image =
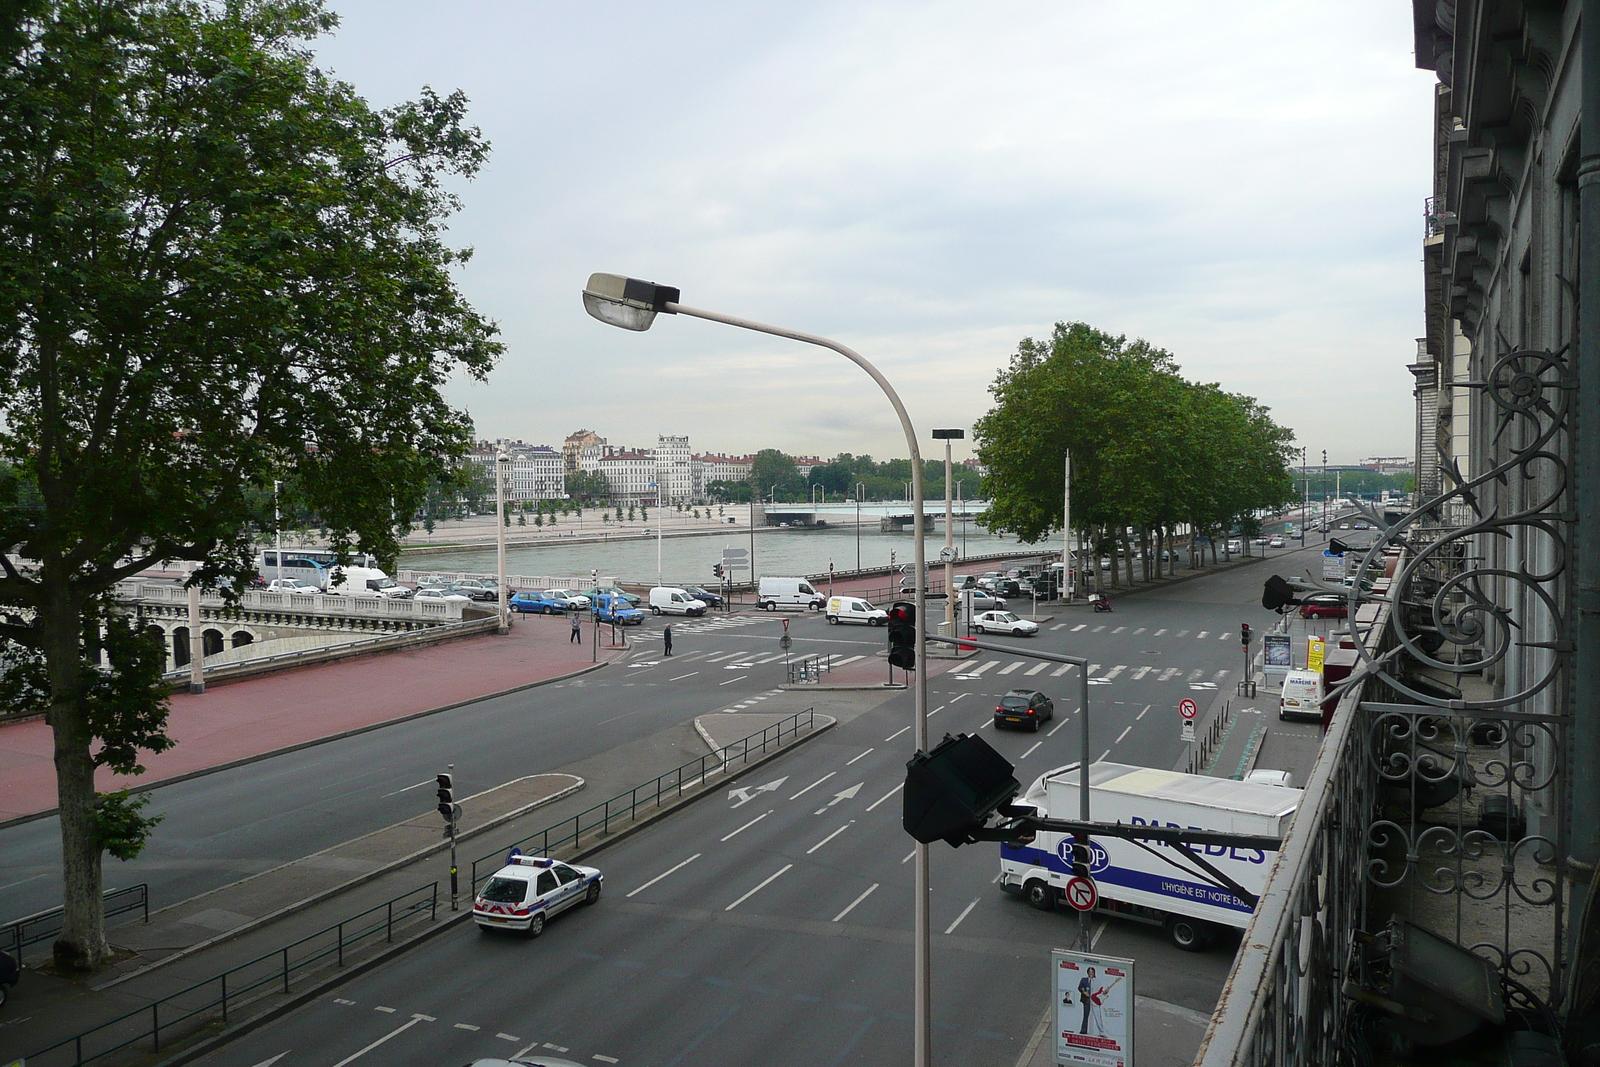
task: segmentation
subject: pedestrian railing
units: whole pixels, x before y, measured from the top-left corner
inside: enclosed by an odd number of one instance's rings
[[[825,654],[809,655],[787,664],[788,684],[809,683],[814,684],[819,682],[822,674],[830,672],[833,664],[833,653]]]
[[[59,906],[9,922],[0,928],[0,947],[4,947],[20,962],[27,947],[46,941],[53,941],[64,929],[63,908]],[[108,919],[132,912],[141,912],[144,921],[149,922],[149,891],[146,883],[104,891],[102,898],[104,917]]]
[[[147,1041],[150,1054],[161,1053],[164,1037],[168,1044],[193,1032],[220,1011],[221,1022],[227,1023],[230,1012],[270,994],[290,994],[294,980],[330,965],[342,967],[347,954],[380,938],[392,943],[395,930],[426,911],[430,922],[436,919],[439,893],[436,881],[400,895],[307,936],[35,1052],[23,1060],[32,1067],[72,1064],[78,1067]]]
[[[504,857],[512,847],[544,856],[568,846],[575,850],[587,839],[592,841],[610,833],[613,826],[626,825],[638,817],[641,809],[654,810],[718,776],[723,775],[793,738],[815,729],[814,709],[806,709],[758,732],[749,735],[716,752],[692,761],[578,814],[501,847],[471,861],[471,888],[505,864]]]

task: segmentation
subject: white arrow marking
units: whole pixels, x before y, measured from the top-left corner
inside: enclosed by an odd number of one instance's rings
[[[850,799],[855,797],[865,783],[859,783],[849,788],[838,793],[834,797],[823,809],[819,809],[815,814],[822,814],[828,809],[845,799]]]
[[[730,810],[738,807],[754,798],[757,794],[777,790],[788,778],[784,777],[760,786],[735,789],[729,792],[728,799],[738,798],[738,803],[731,805]]]
[[[256,1067],[270,1067],[286,1055],[288,1050],[275,1056],[254,1066]]]

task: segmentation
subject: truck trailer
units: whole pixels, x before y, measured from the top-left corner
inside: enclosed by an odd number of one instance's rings
[[[1206,949],[1226,927],[1243,929],[1251,919],[1252,906],[1220,886],[1179,846],[1114,837],[1091,837],[1089,873],[1098,890],[1097,912],[1162,926],[1175,946],[1192,952]],[[1161,826],[1283,838],[1301,797],[1301,789],[1097,761],[1089,769],[1090,817],[1094,822]],[[1000,886],[1042,910],[1055,909],[1073,872],[1074,835],[1041,831],[1025,845],[1000,845]],[[1078,764],[1072,764],[1042,774],[1015,803],[1048,818],[1080,818]],[[1193,850],[1251,894],[1260,895],[1277,854],[1258,849],[1207,845]]]

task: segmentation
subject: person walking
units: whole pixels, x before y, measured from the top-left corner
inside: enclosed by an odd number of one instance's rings
[[[664,656],[671,657],[673,653],[672,648],[673,639],[672,634],[672,626],[669,624],[664,627],[663,633],[664,647]]]
[[[580,616],[575,612],[571,618],[570,638],[568,643],[581,643],[581,627]]]

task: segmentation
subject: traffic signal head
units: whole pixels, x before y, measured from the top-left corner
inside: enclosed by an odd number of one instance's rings
[[[888,654],[889,664],[911,672],[916,669],[916,609],[913,603],[906,601],[896,601],[889,607],[887,624],[889,648]]]
[[[1071,865],[1073,875],[1081,877],[1089,877],[1091,873],[1092,855],[1092,849],[1086,836],[1078,835],[1071,847],[1072,860]]]
[[[723,564],[719,563],[715,563],[712,568],[714,576],[721,578],[724,574]]]
[[[1282,613],[1286,607],[1301,603],[1295,599],[1295,589],[1289,582],[1280,576],[1274,575],[1265,580],[1261,605],[1266,609]]]
[[[928,753],[918,753],[908,762],[903,799],[903,827],[915,839],[926,844],[941,838],[955,847],[972,840],[970,833],[981,827],[990,815],[1020,792],[1020,785],[1012,775],[1013,766],[976,735],[947,736]]]
[[[453,776],[448,773],[441,773],[436,776],[438,802],[437,809],[447,822],[453,821],[454,800],[453,791]]]
[[[1250,644],[1252,637],[1250,626],[1246,623],[1241,623],[1241,628],[1240,632],[1242,645],[1247,648]]]

